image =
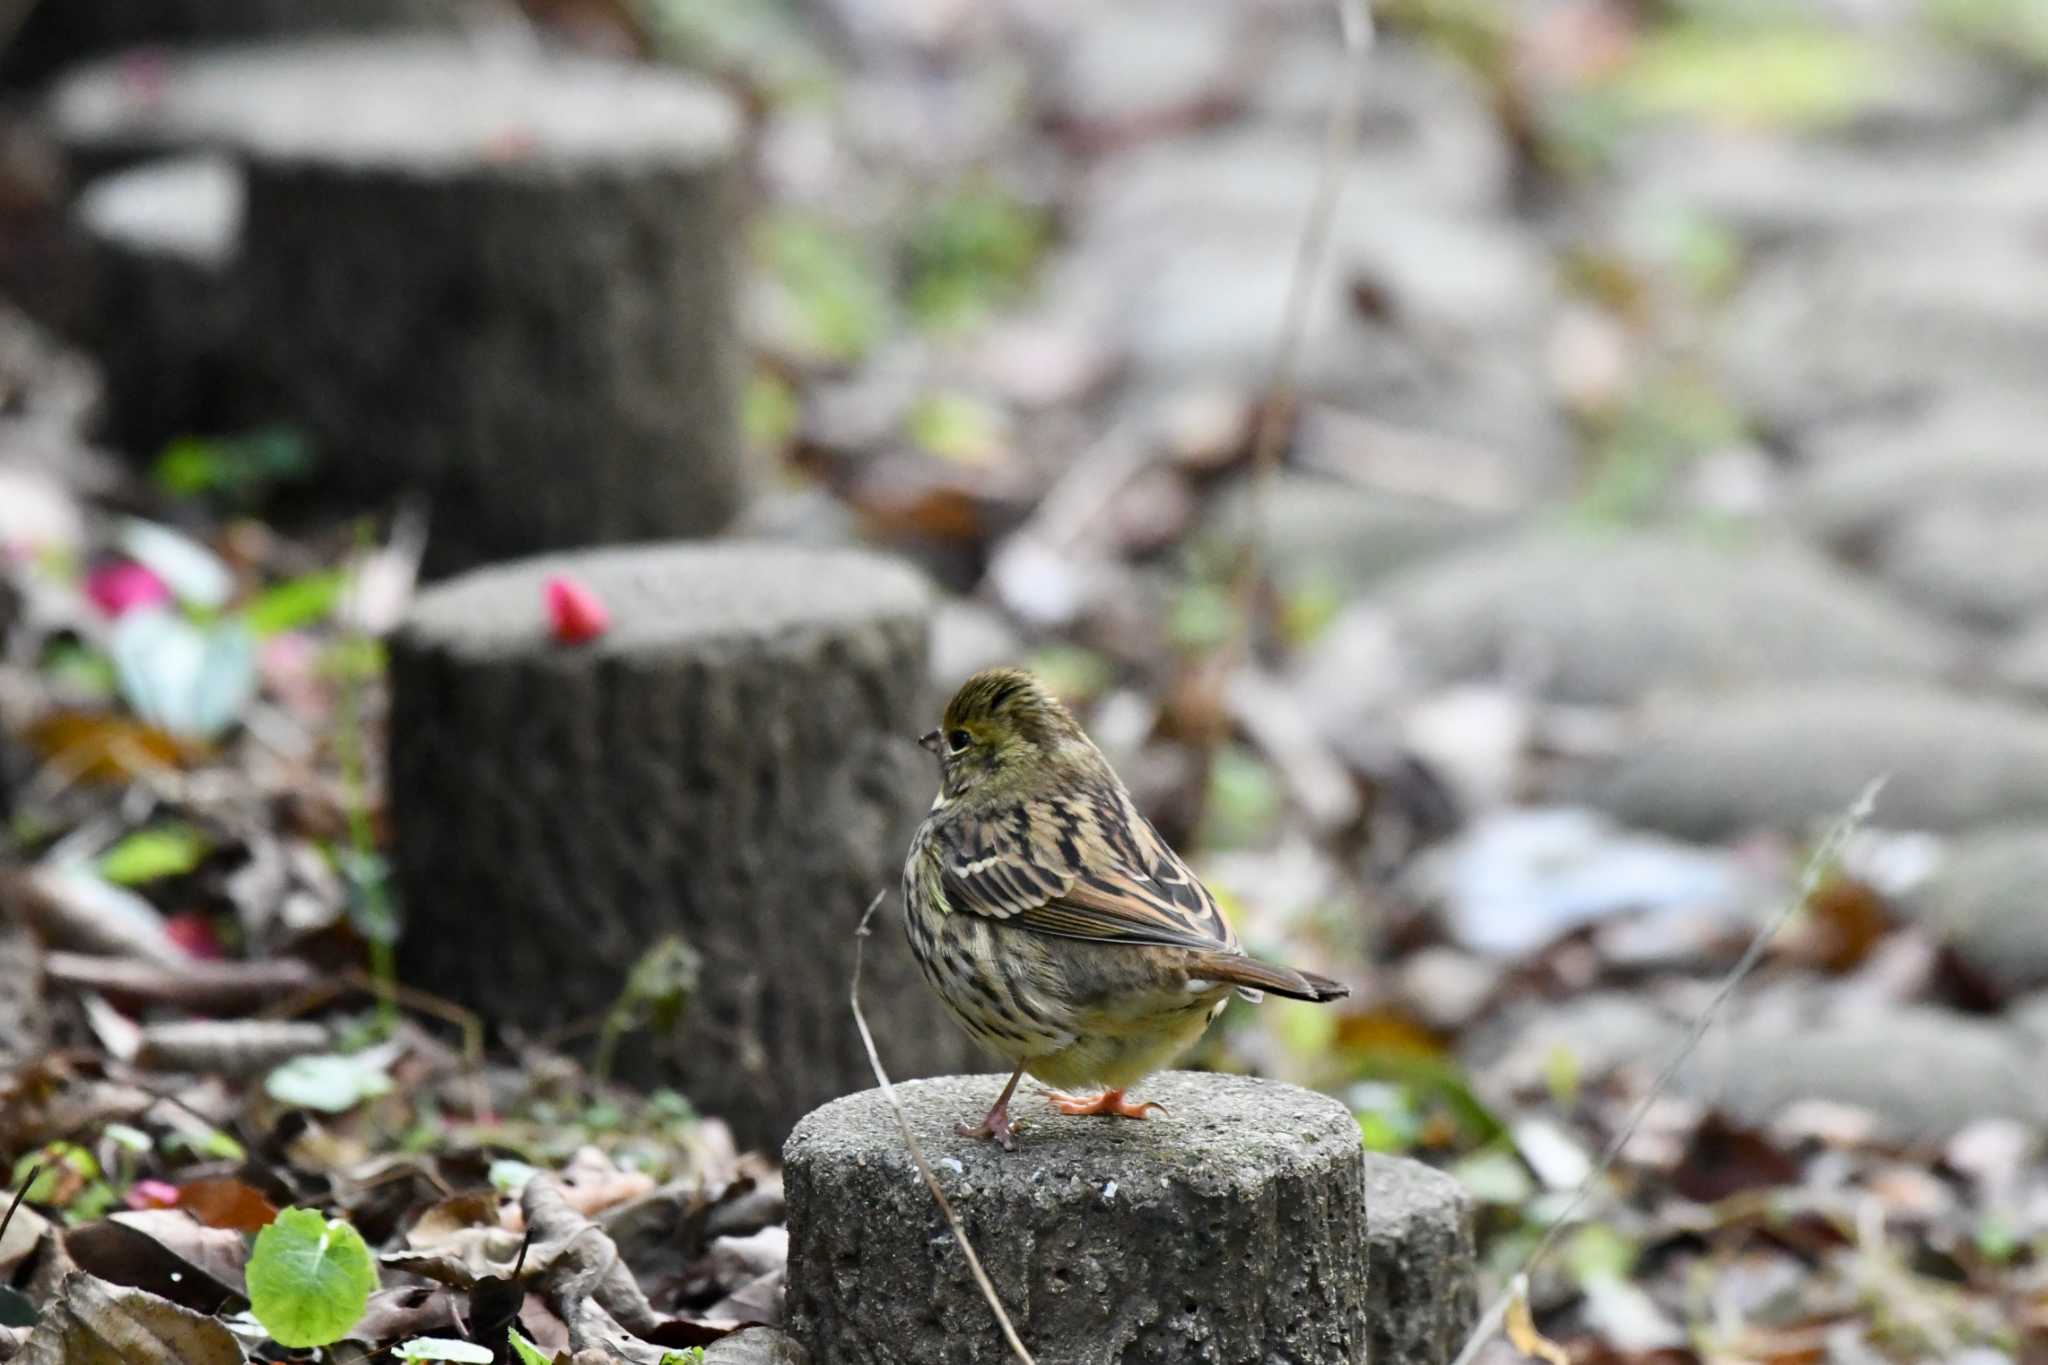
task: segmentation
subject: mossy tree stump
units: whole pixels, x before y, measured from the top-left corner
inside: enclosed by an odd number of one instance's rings
[[[1022,1122],[1014,1152],[954,1134],[956,1121],[978,1118],[1003,1083],[1003,1075],[954,1076],[897,1085],[910,1122],[1022,1338],[1041,1365],[1326,1365],[1447,1365],[1477,1316],[1470,1206],[1456,1182],[1413,1161],[1363,1154],[1355,1119],[1340,1102],[1297,1087],[1242,1077],[1176,1072],[1148,1079],[1137,1092],[1170,1110],[1144,1122],[1060,1116],[1026,1089],[1014,1106]],[[939,1365],[1011,1359],[994,1320],[907,1149],[883,1092],[871,1089],[824,1106],[800,1122],[783,1150],[790,1231],[788,1323],[819,1365]]]
[[[83,158],[211,148],[234,156],[247,182],[240,272],[246,291],[244,326],[281,419],[303,426],[325,457],[323,484],[372,499],[421,488],[438,514],[428,564],[435,571],[550,549],[704,534],[727,525],[744,496],[736,405],[740,361],[734,319],[738,113],[721,93],[680,73],[493,42],[395,38],[311,41],[168,55],[144,80],[119,59],[67,77],[49,103],[59,137]]]
[[[407,980],[533,1032],[592,1017],[613,1003],[637,959],[664,935],[679,934],[704,958],[697,996],[675,1035],[629,1039],[620,1065],[640,1079],[668,1078],[751,1143],[775,1144],[807,1109],[872,1079],[846,1005],[858,919],[875,893],[895,887],[908,839],[937,781],[914,737],[925,728],[928,592],[919,576],[896,562],[857,552],[720,544],[592,551],[477,570],[426,591],[391,646],[390,786],[396,873],[406,916],[400,966]],[[866,1005],[894,1063],[910,1075],[958,1067],[970,1048],[919,977],[892,912],[867,945]],[[552,575],[568,574],[602,599],[613,618],[609,632],[584,645],[560,645],[549,636],[543,586]]]

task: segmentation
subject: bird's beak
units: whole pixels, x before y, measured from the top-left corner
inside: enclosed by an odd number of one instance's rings
[[[922,747],[935,755],[940,752],[941,742],[941,737],[939,729],[933,729],[920,737],[919,742]]]

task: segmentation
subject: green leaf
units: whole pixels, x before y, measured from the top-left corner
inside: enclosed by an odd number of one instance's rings
[[[343,1113],[365,1100],[390,1093],[393,1085],[383,1058],[373,1054],[312,1054],[296,1058],[271,1071],[264,1085],[269,1095],[283,1103],[330,1113]]]
[[[346,587],[347,575],[338,569],[309,574],[274,585],[255,597],[247,606],[244,618],[248,626],[260,636],[268,636],[306,627],[323,621],[332,613]]]
[[[394,1349],[394,1360],[424,1362],[428,1361],[453,1362],[457,1365],[492,1365],[494,1354],[489,1348],[458,1340],[420,1337],[406,1341]]]
[[[1837,125],[1856,116],[1881,95],[1895,74],[1896,63],[1888,54],[1854,34],[1812,27],[1765,24],[1712,25],[1682,24],[1648,37],[1619,79],[1620,93],[1644,113],[1709,118],[1751,126],[1803,128]]]
[[[202,831],[190,824],[172,823],[136,831],[118,842],[101,857],[98,870],[107,881],[123,885],[135,885],[190,872],[205,858],[211,847],[210,841]]]
[[[706,1358],[706,1351],[704,1347],[698,1346],[664,1353],[661,1359],[661,1365],[702,1365]]]
[[[508,1338],[521,1365],[554,1365],[552,1358],[543,1354],[539,1348],[520,1334],[517,1330],[509,1330]]]
[[[301,1208],[286,1208],[259,1234],[245,1272],[252,1313],[279,1344],[296,1348],[325,1346],[341,1339],[363,1315],[369,1296],[380,1284],[371,1254],[359,1233],[345,1221],[324,1219],[317,1211]]]
[[[802,342],[829,360],[857,360],[880,341],[890,321],[891,301],[878,272],[856,240],[826,224],[794,215],[767,220],[756,231],[757,250],[779,288]]]

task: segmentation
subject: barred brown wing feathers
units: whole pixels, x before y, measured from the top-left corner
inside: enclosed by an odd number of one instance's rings
[[[960,818],[938,832],[937,853],[945,894],[953,908],[1016,922],[1042,933],[1068,938],[1236,952],[1239,943],[1210,893],[1124,798],[1106,810],[1100,802],[1048,802],[1016,807],[995,818]],[[1131,854],[1146,861],[1142,868],[1129,866]]]

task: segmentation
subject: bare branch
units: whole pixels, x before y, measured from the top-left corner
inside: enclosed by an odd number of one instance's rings
[[[850,995],[851,1008],[874,1075],[895,1116],[902,1138],[961,1250],[974,1277],[1016,1359],[1026,1365],[1036,1365],[1033,1357],[1021,1340],[913,1132],[906,1113],[881,1062],[858,996],[866,943],[871,919],[884,900],[887,892],[878,892],[866,909],[856,930],[856,950]]]
[[[1889,777],[1879,777],[1866,786],[1852,806],[1837,820],[1808,857],[1797,890],[1754,935],[1744,953],[1694,1020],[1686,1035],[1557,1218],[1553,1220],[1503,1292],[1489,1305],[1452,1365],[1471,1365],[1487,1342],[1499,1331],[1509,1312],[1540,1263],[1594,1189],[1602,1181],[1655,1102],[1664,1093],[1738,985],[1756,966],[1769,944],[1800,909],[1805,907],[1837,862],[1845,843],[1870,819],[1877,797]]]

